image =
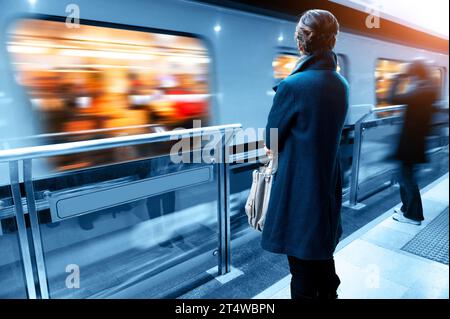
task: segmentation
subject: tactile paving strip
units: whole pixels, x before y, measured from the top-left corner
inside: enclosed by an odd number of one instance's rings
[[[401,249],[403,250],[422,257],[448,265],[449,263],[449,212],[448,208],[441,213]]]

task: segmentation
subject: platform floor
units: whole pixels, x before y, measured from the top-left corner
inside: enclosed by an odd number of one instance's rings
[[[392,219],[393,208],[401,206],[399,203],[371,222],[343,240],[338,246],[335,258],[337,272],[341,279],[341,284],[338,291],[339,298],[344,299],[442,299],[449,299],[449,266],[408,252],[401,249],[437,217],[448,212],[449,198],[449,177],[448,173],[421,190],[424,209],[425,221],[420,226],[398,223]],[[290,275],[288,275],[254,297],[254,299],[290,299]],[[448,227],[447,229],[446,239],[448,242]]]

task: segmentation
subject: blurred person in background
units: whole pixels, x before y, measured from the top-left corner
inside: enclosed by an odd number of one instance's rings
[[[402,65],[402,69],[393,79],[388,98],[388,102],[394,105],[406,105],[406,109],[404,115],[404,122],[397,147],[394,156],[396,160],[400,161],[400,172],[399,180],[402,205],[400,209],[396,209],[393,215],[393,219],[399,222],[420,225],[424,219],[423,210],[420,192],[414,173],[414,169],[417,164],[427,162],[425,150],[426,150],[426,137],[428,134],[431,120],[434,109],[433,104],[438,98],[438,90],[433,81],[430,68],[425,61],[421,59],[417,59],[410,63]],[[399,91],[399,87],[406,82],[406,88]]]

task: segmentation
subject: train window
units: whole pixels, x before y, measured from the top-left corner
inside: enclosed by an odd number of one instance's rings
[[[289,53],[281,53],[275,57],[272,63],[274,73],[274,77],[277,82],[282,80],[288,76],[294,69],[298,62],[299,56],[295,54]],[[342,54],[337,54],[338,64],[337,71],[345,77],[347,76],[346,72],[347,68],[347,62],[346,57]]]
[[[299,57],[298,55],[292,54],[280,54],[275,57],[275,58],[272,63],[274,73],[274,77],[276,81],[280,81],[287,77],[294,69],[297,64]]]
[[[209,113],[208,74],[210,60],[204,43],[196,38],[183,35],[164,34],[90,25],[82,25],[76,29],[67,28],[64,22],[36,19],[20,19],[8,32],[7,50],[10,54],[17,81],[26,88],[34,108],[38,110],[45,133],[70,132],[107,132],[102,137],[124,134],[148,132],[152,124],[161,124],[165,126],[189,126],[193,119],[206,119]]]
[[[376,65],[375,75],[376,89],[376,98],[378,107],[386,106],[390,103],[387,102],[387,96],[389,92],[391,86],[392,78],[395,74],[399,73],[401,66],[405,61],[394,60],[386,59],[378,59]],[[436,87],[441,88],[443,84],[443,73],[442,69],[438,67],[434,67],[432,70],[432,76],[434,83]],[[404,83],[400,89],[404,89],[407,83]]]
[[[387,101],[387,95],[389,91],[391,84],[391,80],[392,76],[400,71],[400,67],[403,62],[394,60],[382,59],[378,59],[376,66],[375,74],[376,90],[376,94],[377,106],[382,107],[380,106],[385,106],[389,104]]]

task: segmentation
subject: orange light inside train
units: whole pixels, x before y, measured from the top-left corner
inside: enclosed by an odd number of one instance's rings
[[[195,119],[207,119],[209,112],[209,65],[210,61],[207,50],[199,39],[186,36],[155,33],[87,25],[82,25],[77,29],[67,28],[63,22],[33,19],[24,19],[18,21],[8,34],[8,47],[17,81],[26,88],[31,100],[32,106],[40,112],[44,133],[74,132],[126,127],[126,130],[111,130],[107,136],[148,132],[146,124],[159,124],[171,127],[185,125]]]
[[[285,78],[290,75],[297,65],[299,61],[299,56],[291,53],[284,54],[280,54],[276,56],[272,63],[273,70],[274,74],[274,78],[279,81]],[[341,74],[345,75],[343,71],[345,63],[343,54],[337,54],[337,66],[336,71]]]
[[[278,80],[281,80],[288,76],[294,69],[298,61],[299,57],[299,56],[291,54],[279,54],[275,59],[272,64],[274,72],[274,78]]]

